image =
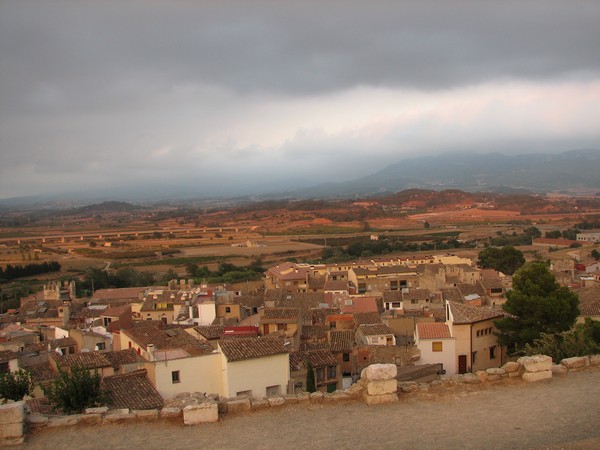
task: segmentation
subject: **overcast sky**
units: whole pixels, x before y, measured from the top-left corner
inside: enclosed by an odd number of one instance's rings
[[[153,184],[165,190],[178,185],[197,188],[198,194],[289,187],[350,179],[376,171],[410,156],[455,151],[519,153],[551,152],[600,147],[600,2],[588,0],[550,1],[305,1],[232,1],[122,0],[110,1],[0,0],[0,198],[67,191],[105,190]]]

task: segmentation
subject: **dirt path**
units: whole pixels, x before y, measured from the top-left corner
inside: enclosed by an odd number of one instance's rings
[[[600,448],[600,369],[593,369],[534,385],[489,386],[481,390],[470,392],[461,390],[431,399],[403,396],[398,404],[369,407],[359,402],[336,406],[323,405],[293,406],[241,416],[229,417],[218,423],[193,427],[153,423],[72,429],[48,430],[29,436],[25,448],[33,449],[74,448],[80,449],[151,448],[245,448],[249,449],[330,448],[386,448],[425,449],[562,448],[575,449]]]

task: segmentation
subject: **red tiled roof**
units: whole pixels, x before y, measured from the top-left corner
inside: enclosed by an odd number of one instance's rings
[[[451,338],[450,331],[448,325],[444,323],[424,323],[422,322],[417,324],[418,335],[420,339],[442,339]]]
[[[237,339],[223,340],[219,342],[219,346],[229,362],[237,361],[281,354],[287,352],[281,340],[276,338],[265,337],[263,338]]]
[[[361,330],[364,336],[390,335],[394,334],[392,329],[388,326],[382,323],[379,324],[363,325],[360,326],[360,330]]]
[[[503,312],[484,307],[477,307],[455,302],[448,302],[453,318],[453,324],[467,324],[501,317],[505,316]]]
[[[144,410],[161,408],[163,405],[163,399],[147,377],[146,369],[142,369],[125,374],[116,375],[104,378],[102,382],[102,388],[110,404],[118,408],[128,408],[134,410]]]
[[[330,333],[330,340],[331,350],[334,352],[350,352],[354,346],[355,340],[355,336],[353,330],[331,330]]]

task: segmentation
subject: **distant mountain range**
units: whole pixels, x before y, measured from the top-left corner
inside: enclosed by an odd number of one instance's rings
[[[0,204],[0,213],[18,209],[67,209],[110,200],[122,200],[136,203],[153,204],[160,202],[168,204],[213,206],[238,204],[273,199],[320,199],[353,198],[387,195],[408,189],[424,189],[435,190],[456,189],[468,192],[525,193],[560,192],[570,194],[585,193],[600,194],[600,150],[575,150],[557,154],[528,154],[520,155],[461,153],[448,153],[435,156],[423,156],[406,159],[391,165],[378,172],[350,181],[320,184],[309,188],[292,188],[286,192],[256,193],[249,188],[237,194],[233,191],[219,195],[203,195],[197,186],[169,186],[161,184],[160,188],[139,186],[115,191],[46,195],[1,199]],[[123,211],[125,204],[102,204],[103,210],[116,208]]]
[[[419,188],[439,190],[446,189],[458,189],[471,192],[497,192],[502,193],[551,192],[589,190],[600,192],[600,150],[575,150],[558,154],[535,154],[510,156],[498,153],[485,154],[463,153],[452,153],[435,156],[416,157],[393,164],[378,172],[358,179],[339,183],[326,183],[311,188],[294,191],[291,196],[306,197],[337,197],[366,196],[396,192],[406,189]]]

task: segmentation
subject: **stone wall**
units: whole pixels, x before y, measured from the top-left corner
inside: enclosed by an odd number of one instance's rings
[[[600,355],[596,355],[563,359],[559,364],[553,364],[550,356],[536,355],[505,363],[501,368],[492,368],[474,373],[469,373],[427,383],[407,382],[396,381],[397,367],[392,364],[374,364],[362,370],[360,381],[345,390],[332,393],[315,392],[264,398],[237,397],[233,398],[226,398],[200,393],[184,393],[167,402],[161,410],[146,410],[140,411],[125,409],[110,410],[105,407],[87,409],[84,414],[48,417],[37,413],[29,414],[25,402],[18,402],[0,405],[0,446],[22,443],[24,430],[32,432],[45,427],[53,427],[112,424],[142,421],[167,420],[183,421],[187,426],[215,422],[225,415],[248,414],[270,408],[281,408],[287,405],[304,405],[339,404],[351,401],[362,401],[369,405],[394,402],[398,401],[398,394],[405,395],[461,385],[475,385],[487,383],[502,383],[509,380],[531,382],[550,380],[553,376],[562,375],[600,365]]]
[[[21,401],[20,402],[16,402],[0,405],[0,447],[10,445],[16,445],[24,443],[25,402]]]

